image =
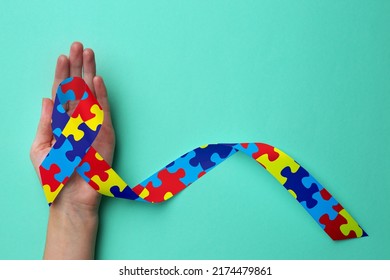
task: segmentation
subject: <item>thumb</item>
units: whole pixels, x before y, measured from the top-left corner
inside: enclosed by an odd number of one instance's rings
[[[36,137],[34,143],[37,147],[42,147],[46,148],[51,146],[51,142],[53,138],[52,130],[51,125],[51,117],[53,109],[53,103],[51,99],[47,98],[43,98],[42,103],[42,110],[40,120],[38,126]]]

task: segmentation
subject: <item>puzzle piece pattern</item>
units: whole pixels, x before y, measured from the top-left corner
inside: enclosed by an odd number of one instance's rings
[[[133,191],[142,198],[150,202],[155,203],[161,202],[167,200],[182,190],[187,186],[179,180],[185,176],[185,170],[181,168],[174,172],[170,172],[165,168],[158,172],[158,177],[162,182],[159,187],[155,187],[151,181],[144,187],[138,185],[133,188]]]
[[[58,86],[52,117],[52,129],[56,141],[49,153],[41,164],[39,169],[45,194],[49,204],[53,202],[56,196],[59,192],[58,187],[65,186],[67,181],[78,166],[83,164],[82,160],[91,146],[99,131],[100,126],[95,123],[101,124],[103,120],[103,112],[89,88],[81,78],[74,77],[65,80]],[[63,107],[69,101],[74,101],[80,100],[76,109],[70,117]]]
[[[192,158],[191,158],[189,163],[193,166],[197,166],[199,163],[205,172],[206,171],[216,166],[217,163],[215,162],[211,159],[212,155],[217,154],[222,161],[223,159],[227,158],[232,151],[232,147],[224,145],[212,144],[208,144],[210,145],[205,145],[197,148],[194,150],[195,154],[196,155]]]
[[[308,187],[304,186],[302,182],[303,178],[309,176],[309,174],[304,168],[300,167],[298,169],[295,173],[291,172],[291,167],[286,167],[281,171],[281,175],[287,178],[287,180],[284,184],[284,186],[287,190],[291,190],[295,194],[296,198],[300,203],[305,202],[308,209],[310,209],[317,205],[317,201],[313,197],[314,193],[319,193],[319,189],[317,184],[313,183]]]
[[[193,164],[195,165],[190,164],[190,160],[194,158],[196,154],[194,150],[183,155],[179,158],[167,165],[166,167],[169,172],[175,172],[179,169],[181,168],[185,170],[185,175],[183,178],[179,178],[181,182],[188,186],[189,185],[198,179],[200,175],[204,170],[200,164]]]
[[[125,182],[98,153],[91,145],[98,134],[103,121],[103,110],[84,81],[80,78],[74,77],[66,80],[61,83],[57,91],[52,118],[52,127],[56,142],[48,155],[39,168],[43,187],[49,204],[53,202],[55,198],[65,185],[68,179],[75,170],[97,191],[103,195],[153,203],[159,203],[167,200],[174,196],[231,156],[240,151],[251,157],[264,167],[294,197],[332,239],[336,240],[360,237],[367,235],[352,217],[332,196],[325,188],[301,166],[296,161],[280,150],[270,145],[262,143],[246,143],[210,144],[199,147],[183,155],[134,187],[129,187]],[[80,101],[72,115],[68,116],[63,106],[69,101]]]

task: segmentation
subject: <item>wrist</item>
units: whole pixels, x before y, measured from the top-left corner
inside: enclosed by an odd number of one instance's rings
[[[55,210],[64,211],[87,216],[96,216],[99,210],[101,198],[101,195],[95,190],[77,174],[73,175],[61,191],[56,199],[52,204],[50,208]]]
[[[99,220],[97,208],[86,207],[85,205],[78,205],[61,201],[61,203],[55,201],[50,208],[48,228],[45,250],[44,255],[44,259],[94,259],[94,251]]]
[[[50,207],[49,211],[51,216],[55,215],[56,216],[60,215],[64,215],[70,219],[75,219],[94,222],[96,220],[98,220],[99,204],[95,205],[91,205],[87,204],[64,200],[62,199],[56,199]]]

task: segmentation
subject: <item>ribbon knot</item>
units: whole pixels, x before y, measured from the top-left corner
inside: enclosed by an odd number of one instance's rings
[[[292,158],[280,150],[270,145],[262,143],[224,143],[204,145],[192,150],[173,161],[139,184],[131,188],[123,180],[99,154],[92,146],[93,142],[97,136],[103,122],[103,110],[83,79],[78,77],[72,77],[63,81],[58,87],[52,116],[52,129],[56,142],[39,168],[44,192],[49,205],[53,202],[70,177],[75,171],[99,193],[108,196],[155,203],[162,202],[171,198],[231,156],[238,152],[246,154],[265,168],[304,208],[327,234],[334,240],[362,237],[367,235],[353,218],[323,186]],[[63,106],[69,101],[80,101],[70,117]]]

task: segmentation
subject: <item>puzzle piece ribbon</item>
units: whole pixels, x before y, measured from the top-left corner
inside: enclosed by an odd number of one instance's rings
[[[333,240],[337,240],[367,236],[365,232],[352,217],[324,187],[301,166],[293,159],[279,149],[264,143],[249,143],[211,144],[199,147],[181,156],[133,188],[129,187],[92,146],[103,122],[103,110],[82,78],[72,77],[63,81],[58,87],[52,117],[52,129],[56,142],[39,168],[44,192],[50,206],[75,170],[97,191],[103,195],[140,201],[155,203],[163,202],[174,196],[228,158],[240,151],[254,159],[268,171],[297,200],[319,225]],[[72,100],[80,100],[71,117],[65,112],[63,105]]]

